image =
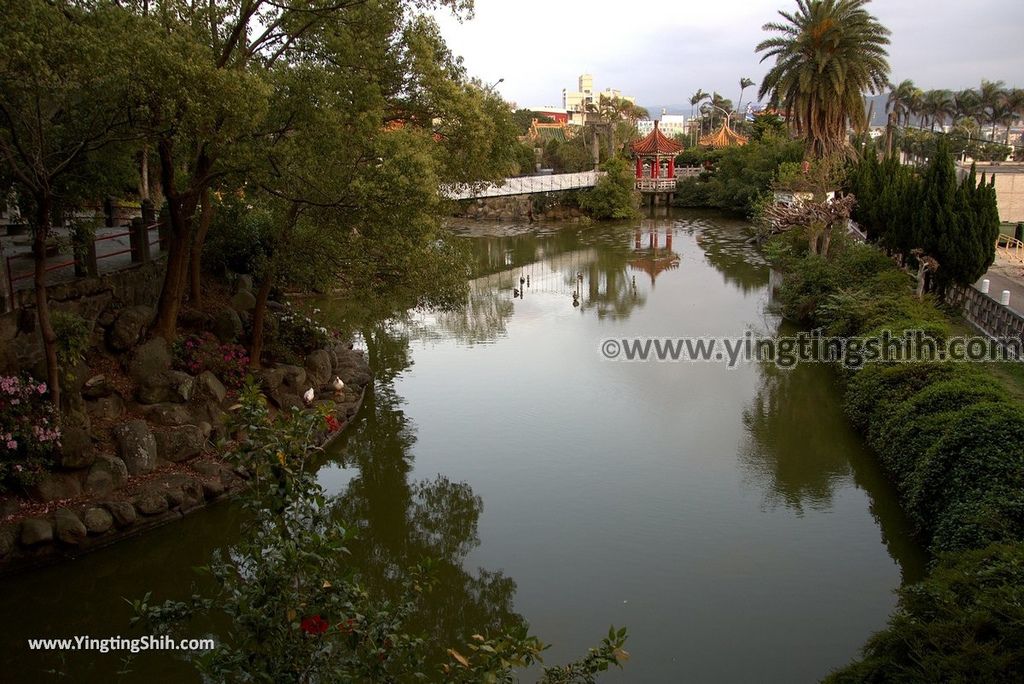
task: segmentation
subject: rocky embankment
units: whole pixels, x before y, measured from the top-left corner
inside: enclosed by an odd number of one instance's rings
[[[27,498],[5,498],[0,511],[0,573],[83,553],[168,522],[244,488],[247,475],[220,457],[229,439],[229,417],[236,400],[217,376],[207,370],[194,375],[173,369],[171,349],[160,337],[141,342],[154,313],[147,307],[135,305],[102,322],[107,348],[119,353],[128,374],[96,372],[83,364],[67,388],[73,407],[66,417],[59,468],[42,476]],[[324,404],[342,429],[357,411],[372,375],[362,352],[343,342],[332,342],[306,355],[301,365],[278,364],[253,374],[272,408],[284,410],[307,405],[302,396],[313,389],[313,405]],[[224,327],[236,328],[239,313],[233,310],[209,317],[208,328],[225,335]],[[340,432],[325,428],[321,438],[326,443]],[[334,389],[335,376],[345,383],[342,392]]]

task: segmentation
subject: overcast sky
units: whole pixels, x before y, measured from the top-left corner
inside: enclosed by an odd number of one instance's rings
[[[460,24],[448,14],[437,13],[443,34],[454,52],[464,57],[468,72],[487,83],[505,79],[496,89],[507,99],[521,106],[561,105],[561,89],[575,90],[578,74],[593,73],[595,89],[616,88],[647,106],[687,104],[696,89],[716,90],[736,102],[741,75],[758,82],[767,69],[753,49],[766,35],[760,27],[778,18],[777,9],[795,9],[793,0],[476,0],[475,18]],[[1005,81],[1009,85],[1024,86],[1024,0],[874,0],[867,7],[892,32],[890,49],[891,82],[909,78],[923,89],[976,87],[982,78]],[[756,96],[757,85],[744,93],[744,102]]]

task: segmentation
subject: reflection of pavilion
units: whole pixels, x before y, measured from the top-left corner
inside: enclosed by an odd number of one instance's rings
[[[669,226],[665,228],[664,236],[660,235],[656,221],[642,221],[641,226],[635,229],[633,251],[627,263],[631,269],[643,271],[650,276],[652,289],[658,275],[665,271],[678,268],[682,259],[672,248],[673,234],[673,228]],[[643,246],[643,229],[647,228],[647,247]],[[665,241],[662,247],[662,236]]]

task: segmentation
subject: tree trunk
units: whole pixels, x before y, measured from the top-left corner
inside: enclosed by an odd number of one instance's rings
[[[822,233],[820,255],[827,258],[830,245],[832,230],[832,225],[827,225]]]
[[[261,366],[261,357],[263,350],[263,328],[266,315],[266,307],[273,284],[277,269],[277,256],[287,250],[293,228],[298,218],[299,204],[294,202],[290,206],[278,243],[274,248],[268,263],[266,273],[257,292],[252,322],[252,335],[250,347],[250,368],[258,370]]]
[[[268,272],[261,282],[256,297],[256,303],[253,311],[252,326],[252,336],[250,348],[250,368],[255,370],[261,368],[261,356],[263,351],[264,333],[264,323],[266,316],[266,307],[273,284],[273,272]]]
[[[190,285],[190,302],[193,307],[200,307],[202,302],[201,279],[201,260],[203,248],[211,223],[213,210],[209,188],[203,190],[198,228],[193,239],[191,249],[191,257],[189,261]]]
[[[33,244],[34,268],[34,282],[36,310],[42,339],[47,371],[47,382],[55,409],[59,414],[61,406],[61,390],[59,376],[60,371],[57,356],[56,335],[52,326],[46,284],[46,243],[50,230],[52,198],[44,191],[43,195],[37,197],[37,219]]]
[[[149,152],[148,145],[144,145],[142,151],[140,170],[140,198],[143,200],[150,199],[149,184],[149,171],[148,173]]]
[[[926,276],[926,271],[924,263],[919,263],[917,278],[917,282],[916,295],[918,299],[922,299],[925,292]]]

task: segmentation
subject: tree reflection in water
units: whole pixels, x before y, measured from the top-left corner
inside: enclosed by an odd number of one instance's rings
[[[402,408],[403,400],[394,392],[393,378],[410,366],[407,331],[402,326],[381,323],[362,333],[376,374],[372,391],[368,391],[359,417],[343,440],[336,458],[346,467],[359,471],[338,498],[334,512],[339,519],[358,526],[358,539],[350,545],[353,564],[370,590],[397,597],[399,588],[396,578],[403,569],[429,558],[433,561],[435,585],[423,595],[423,605],[412,628],[423,631],[441,660],[447,647],[466,642],[473,631],[498,631],[523,624],[523,618],[512,610],[516,583],[501,572],[481,569],[471,574],[463,567],[467,555],[479,544],[478,523],[484,504],[468,484],[439,476],[432,480],[410,481],[415,430]]]

